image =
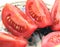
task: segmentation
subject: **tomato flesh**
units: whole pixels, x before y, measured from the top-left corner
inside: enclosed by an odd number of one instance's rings
[[[21,37],[22,38],[19,38],[15,36],[11,35],[13,34],[5,33],[1,33],[0,31],[0,47],[26,47],[27,43],[27,41]]]
[[[60,0],[56,1],[58,0],[55,0],[55,2],[51,11],[51,15],[53,20],[53,25],[51,27],[52,31],[53,30],[59,31],[60,29]]]
[[[37,24],[39,28],[42,28],[52,25],[52,20],[50,14],[51,13],[47,10],[49,9],[47,8],[42,0],[27,0],[26,7],[26,14],[33,19],[33,21]]]
[[[37,25],[33,22],[31,18],[30,18],[19,9],[16,7],[10,4],[6,4],[3,9],[2,12],[2,19],[3,23],[8,30],[13,34],[19,37],[19,36],[23,36],[24,38],[28,39],[31,35],[37,28]]]
[[[60,32],[58,31],[54,32],[53,32],[49,34],[44,37],[43,36],[42,43],[42,47],[56,47],[60,46]]]

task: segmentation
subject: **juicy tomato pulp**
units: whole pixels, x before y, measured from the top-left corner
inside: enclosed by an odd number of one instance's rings
[[[60,0],[55,0],[55,2],[51,11],[51,15],[53,19],[54,22],[53,23],[52,28],[51,26],[52,30],[60,30]]]
[[[2,11],[2,19],[3,23],[10,32],[15,35],[19,37],[19,36],[23,36],[23,37],[28,39],[37,27],[35,23],[30,19],[32,18],[30,18],[26,15],[20,10],[16,7],[10,4],[6,4]]]
[[[0,47],[26,47],[27,43],[27,41],[23,38],[19,38],[8,33],[1,33],[0,31]]]
[[[33,21],[37,24],[39,28],[44,28],[44,27],[52,25],[52,20],[49,12],[47,7],[45,5],[43,1],[41,0],[28,0],[26,4],[26,14],[33,19]]]
[[[44,37],[43,36],[42,43],[42,47],[60,47],[60,32],[58,30],[57,32],[53,32],[49,34]]]

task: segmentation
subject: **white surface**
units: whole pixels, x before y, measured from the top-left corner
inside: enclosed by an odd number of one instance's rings
[[[9,3],[17,1],[27,1],[25,0],[0,0],[0,5],[2,5],[6,3]],[[53,4],[54,0],[43,0],[44,2],[49,4]]]
[[[8,3],[19,1],[27,1],[25,0],[0,0],[0,6],[5,4]]]
[[[55,0],[43,0],[47,5],[47,6],[50,10],[54,4]]]

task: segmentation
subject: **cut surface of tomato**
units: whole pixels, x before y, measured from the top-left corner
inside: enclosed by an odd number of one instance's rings
[[[60,0],[55,0],[55,2],[51,11],[51,16],[53,20],[53,25],[51,27],[52,31],[53,30],[59,31],[60,29]]]
[[[42,28],[52,25],[52,20],[50,15],[50,11],[49,13],[48,9],[45,4],[42,0],[27,0],[26,6],[25,10],[26,8],[26,14],[33,19],[33,21],[37,24],[39,28]]]
[[[43,37],[42,42],[42,47],[59,47],[60,45],[60,32],[58,31],[54,32],[52,32],[47,35]]]
[[[27,42],[23,37],[19,38],[15,36],[11,35],[13,34],[5,33],[1,33],[0,31],[0,47],[26,47],[27,46]]]
[[[16,7],[10,4],[6,4],[3,9],[2,12],[2,19],[3,23],[8,30],[13,34],[19,37],[19,36],[23,36],[23,37],[28,39],[31,35],[37,28],[37,25],[30,19],[32,18],[30,18],[19,9]]]

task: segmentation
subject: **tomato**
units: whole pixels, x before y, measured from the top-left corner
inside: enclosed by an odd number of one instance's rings
[[[24,9],[26,9],[26,13],[29,17],[33,19],[33,21],[37,24],[39,28],[42,28],[52,25],[52,21],[50,13],[44,2],[41,0],[27,0],[26,4],[26,8]]]
[[[26,47],[27,45],[27,41],[23,38],[22,37],[20,38],[17,37],[12,35],[13,34],[5,33],[1,33],[0,31],[0,47]]]
[[[51,11],[51,15],[53,19],[53,21],[54,21],[52,26],[51,29],[54,30],[60,30],[60,0],[55,0],[55,2]]]
[[[14,35],[19,36],[17,37],[21,36],[25,37],[23,38],[29,39],[32,33],[37,29],[37,25],[33,22],[31,18],[30,18],[19,9],[16,7],[10,4],[6,4],[3,9],[2,12],[2,19],[3,23],[5,26],[9,31],[10,32]]]
[[[49,34],[43,37],[42,42],[42,47],[60,47],[60,32],[58,31],[50,33]]]

